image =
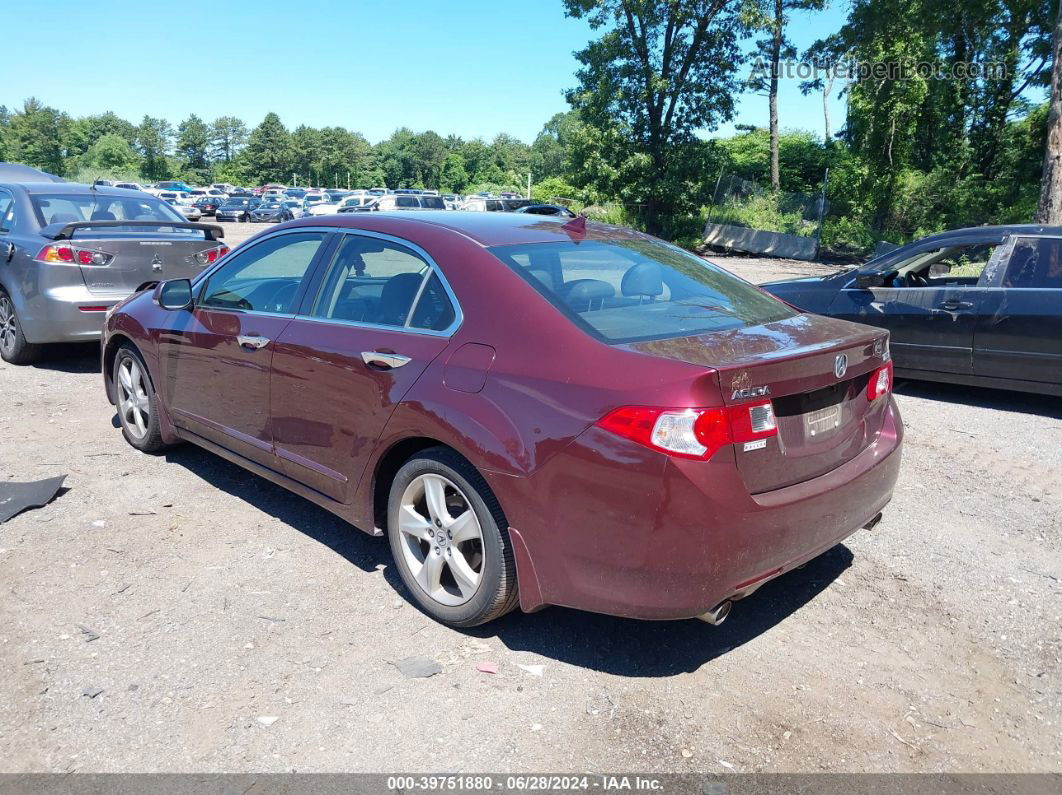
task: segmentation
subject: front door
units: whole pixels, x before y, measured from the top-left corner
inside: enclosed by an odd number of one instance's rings
[[[269,420],[269,386],[271,361],[276,341],[293,316],[310,269],[328,234],[316,231],[292,231],[268,237],[231,255],[201,284],[193,310],[174,313],[168,328],[160,331],[159,349],[164,393],[175,424],[265,466],[277,469]]]
[[[973,373],[973,340],[976,321],[985,293],[981,277],[998,245],[980,242],[969,244],[954,244],[913,253],[910,257],[891,266],[893,273],[884,286],[860,288],[854,282],[841,291],[830,307],[830,314],[852,321],[883,327],[890,331],[890,345],[896,367],[903,370],[966,374]]]
[[[362,233],[344,235],[313,299],[306,299],[307,312],[294,318],[277,340],[273,361],[271,417],[278,461],[287,475],[338,501],[350,502],[368,458],[394,409],[431,362],[443,351],[459,321],[456,305],[440,274],[424,253],[407,244]]]

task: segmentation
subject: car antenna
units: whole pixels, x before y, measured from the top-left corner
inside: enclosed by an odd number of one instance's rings
[[[570,235],[576,235],[585,236],[586,232],[586,216],[582,214],[562,225],[562,228]]]

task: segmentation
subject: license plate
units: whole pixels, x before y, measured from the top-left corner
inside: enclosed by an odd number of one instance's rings
[[[804,424],[806,435],[811,437],[820,436],[837,428],[841,422],[841,405],[835,405],[810,412],[804,415]]]

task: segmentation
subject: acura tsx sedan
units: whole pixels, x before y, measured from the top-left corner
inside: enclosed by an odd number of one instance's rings
[[[281,224],[249,240],[193,280],[169,280],[126,301],[107,315],[103,349],[105,387],[129,444],[148,453],[181,441],[193,442],[307,498],[368,533],[388,538],[397,571],[415,602],[434,619],[456,626],[480,625],[518,606],[529,612],[551,604],[649,620],[697,617],[719,624],[736,600],[878,521],[892,493],[901,459],[902,425],[891,392],[892,368],[886,330],[805,314],[679,248],[628,229],[524,214],[407,211],[307,218]]]

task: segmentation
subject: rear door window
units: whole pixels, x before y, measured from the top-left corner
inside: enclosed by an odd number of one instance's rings
[[[1003,287],[1024,288],[1042,288],[1057,289],[1062,288],[1062,239],[1045,238],[1018,238],[1011,253],[1003,281]]]
[[[314,316],[325,319],[394,327],[407,327],[438,331],[446,330],[455,320],[455,309],[439,276],[421,256],[411,249],[391,241],[356,235],[347,235],[337,251],[312,310]]]

